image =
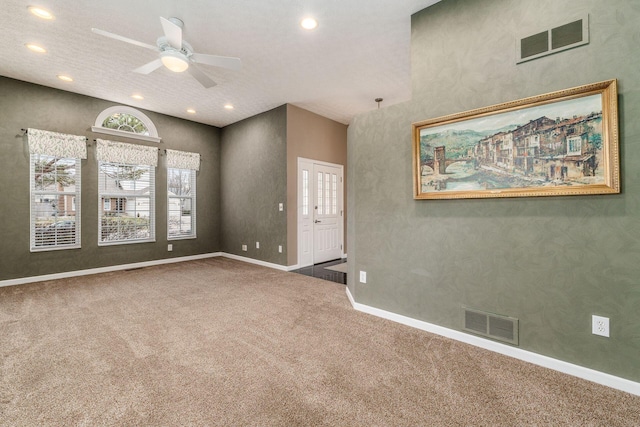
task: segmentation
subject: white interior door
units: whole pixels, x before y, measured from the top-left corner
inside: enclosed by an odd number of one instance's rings
[[[343,254],[343,166],[304,159],[299,159],[298,166],[298,264],[302,267],[341,258]]]
[[[342,179],[339,167],[318,164],[314,164],[314,179],[315,193],[314,204],[314,247],[313,262],[316,264],[341,258],[342,254],[342,244],[340,231],[342,227],[341,214],[342,205],[339,202],[339,187]]]

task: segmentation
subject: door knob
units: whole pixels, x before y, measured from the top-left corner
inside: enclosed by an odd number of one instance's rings
[[[320,223],[322,221],[318,220],[313,221],[316,223]]]

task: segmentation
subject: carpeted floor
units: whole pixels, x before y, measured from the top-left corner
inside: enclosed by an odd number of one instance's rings
[[[0,288],[0,426],[123,425],[190,426],[560,426],[640,426],[640,397],[634,396],[355,311],[348,302],[343,285],[221,258],[197,261],[18,286]]]

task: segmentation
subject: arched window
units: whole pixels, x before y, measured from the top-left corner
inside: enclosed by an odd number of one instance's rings
[[[143,140],[147,141],[160,142],[156,128],[150,118],[140,111],[131,107],[121,106],[115,106],[106,109],[99,114],[92,129],[93,132]]]
[[[123,113],[115,113],[112,115],[107,117],[102,123],[102,127],[128,132],[131,132],[148,136],[149,132],[145,124],[134,115]]]

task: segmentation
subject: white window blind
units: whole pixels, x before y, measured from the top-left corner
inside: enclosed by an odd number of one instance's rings
[[[30,248],[32,252],[48,250],[79,248],[81,243],[80,235],[81,159],[86,159],[86,137],[64,134],[34,129],[27,129],[30,158]]]
[[[154,147],[141,146],[97,139],[98,174],[99,238],[99,245],[130,243],[155,241],[155,168],[157,164],[158,150]]]
[[[168,203],[167,210],[167,216],[168,220],[167,227],[169,240],[175,239],[196,238],[196,173],[200,167],[200,155],[197,153],[192,153],[173,150],[167,150],[167,199]]]

